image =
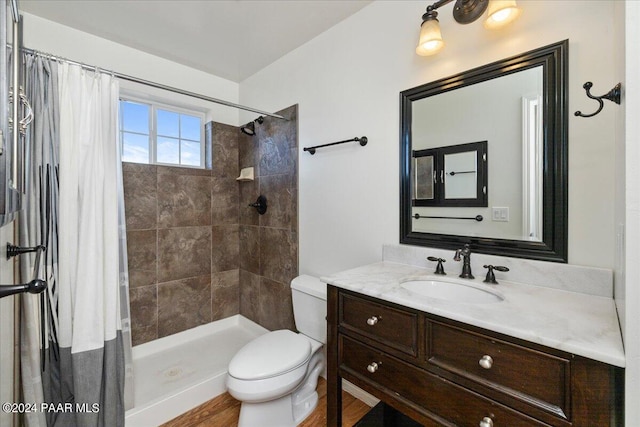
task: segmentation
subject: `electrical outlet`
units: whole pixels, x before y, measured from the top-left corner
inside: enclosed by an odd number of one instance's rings
[[[509,220],[509,208],[507,207],[493,207],[492,210],[492,221],[504,222],[508,222]]]

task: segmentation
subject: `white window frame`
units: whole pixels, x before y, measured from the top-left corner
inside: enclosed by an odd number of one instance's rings
[[[206,144],[205,137],[205,113],[200,110],[192,109],[174,105],[153,99],[147,99],[126,94],[121,94],[118,101],[123,101],[148,105],[150,107],[149,122],[149,160],[148,164],[155,165],[201,169],[206,169],[205,148]],[[188,165],[177,163],[168,163],[158,162],[157,157],[157,146],[158,142],[157,125],[157,109],[200,118],[201,122],[200,131],[200,165]],[[120,122],[119,127],[119,142],[121,145],[121,152],[123,152],[123,140],[122,136],[123,132],[134,134],[145,135],[143,134],[129,131],[125,131]],[[187,141],[196,142],[192,140],[181,138],[181,133],[179,127],[179,141],[183,140]],[[120,121],[122,122],[122,112],[119,110]],[[181,144],[179,144],[179,150],[181,150]],[[169,138],[177,139],[174,136]]]

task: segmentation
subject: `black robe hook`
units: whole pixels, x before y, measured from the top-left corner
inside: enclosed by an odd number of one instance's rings
[[[575,116],[583,117],[585,118],[592,117],[598,114],[603,109],[604,105],[602,99],[606,99],[610,101],[614,102],[619,105],[621,102],[621,83],[619,83],[612,89],[606,94],[601,96],[593,96],[590,92],[591,87],[593,86],[593,82],[587,82],[582,86],[585,90],[588,97],[595,100],[599,103],[599,108],[594,113],[590,114],[584,114],[580,111],[575,111]]]

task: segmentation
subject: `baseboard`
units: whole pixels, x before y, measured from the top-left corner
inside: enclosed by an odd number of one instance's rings
[[[377,398],[344,379],[342,379],[342,390],[350,394],[363,402],[369,406],[372,407],[376,405],[380,402]]]

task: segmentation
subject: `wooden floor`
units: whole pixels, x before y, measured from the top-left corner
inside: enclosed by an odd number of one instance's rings
[[[185,413],[162,425],[161,427],[237,427],[240,408],[240,402],[231,397],[227,392]],[[347,393],[343,392],[343,427],[351,427],[370,410],[369,406]],[[320,377],[317,391],[320,399],[317,408],[298,427],[326,427],[326,381]]]

